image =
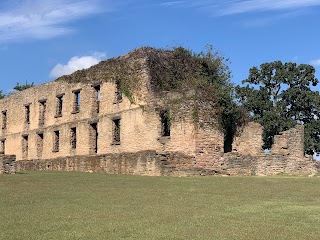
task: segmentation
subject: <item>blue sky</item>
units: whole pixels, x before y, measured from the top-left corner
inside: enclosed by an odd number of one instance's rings
[[[140,0],[78,0],[2,0],[0,4],[0,87],[7,94],[17,82],[23,83],[27,80],[39,84],[50,81],[63,74],[67,74],[80,68],[88,67],[103,59],[122,55],[138,47],[149,46],[160,48],[171,47],[182,45],[195,51],[201,51],[207,43],[212,45],[231,61],[230,67],[233,75],[232,82],[239,83],[248,76],[249,68],[265,62],[277,60],[313,64],[317,70],[316,76],[320,79],[320,0],[197,0],[174,1],[156,0],[152,1]]]

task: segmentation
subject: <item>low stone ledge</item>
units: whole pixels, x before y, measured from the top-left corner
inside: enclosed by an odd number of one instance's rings
[[[17,161],[17,171],[45,170],[48,171],[70,171],[93,172],[103,172],[111,174],[147,175],[150,176],[199,176],[220,175],[221,173],[212,169],[196,168],[195,165],[196,164],[194,156],[190,156],[177,152],[166,152],[158,153],[155,151],[142,151],[135,153],[105,154],[101,155],[81,156],[71,156],[67,157],[43,160],[25,160]]]
[[[51,159],[41,160],[38,159],[25,161],[26,160],[17,161],[17,171],[43,170],[58,171],[70,171],[93,172],[103,172],[117,174],[125,174],[148,175],[160,175],[160,170],[159,165],[156,160],[156,156],[155,152],[151,151],[143,151],[145,152],[132,153],[110,154],[100,155],[78,156],[71,156]]]
[[[224,156],[223,160],[224,160],[221,166],[221,171],[226,173],[229,175],[244,175],[269,176],[283,174],[302,176],[311,176],[317,173],[316,164],[314,160],[307,158],[289,158],[285,156],[277,154],[260,154],[256,156],[245,156],[240,154],[234,153],[229,153]]]
[[[15,174],[16,172],[16,156],[14,155],[8,155],[0,154],[0,174]]]
[[[320,164],[315,161],[306,158],[300,159],[290,159],[285,156],[274,154],[261,154],[257,156],[243,155],[236,153],[229,153],[219,160],[219,164],[211,168],[199,167],[194,156],[190,156],[177,152],[158,152],[151,150],[132,153],[106,154],[101,155],[79,156],[72,156],[45,160],[17,161],[17,171],[41,170],[60,171],[102,172],[113,174],[148,175],[149,176],[205,176],[216,175],[239,176],[269,176],[282,174],[308,176],[316,174],[319,169]]]

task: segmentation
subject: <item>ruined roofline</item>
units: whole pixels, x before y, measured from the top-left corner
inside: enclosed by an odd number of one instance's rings
[[[121,56],[105,60],[87,69],[79,70],[69,75],[63,76],[54,81],[61,81],[67,83],[81,83],[85,84],[92,83],[93,79],[100,83],[107,82],[112,82],[117,84],[128,99],[134,104],[135,98],[141,92],[143,88],[147,88],[150,93],[162,98],[164,92],[178,92],[183,93],[187,90],[197,88],[198,81],[189,81],[192,79],[202,79],[207,72],[203,72],[206,68],[202,58],[194,56],[190,51],[183,48],[177,48],[172,50],[158,49],[150,47],[141,47]]]
[[[103,69],[108,67],[109,66],[113,66],[115,61],[118,62],[123,61],[136,60],[134,59],[144,58],[151,54],[153,52],[165,52],[165,50],[161,50],[150,47],[141,47],[135,49],[124,55],[118,56],[101,61],[97,64],[85,69],[78,70],[70,74],[65,75],[61,76],[56,79],[36,85],[27,89],[21,90],[23,91],[18,91],[6,96],[2,99],[0,99],[0,102],[7,99],[12,97],[18,95],[23,92],[24,93],[32,89],[33,90],[44,85],[48,85],[54,82],[59,81],[63,81],[77,83],[77,82],[82,83],[88,83],[92,84],[92,82],[88,81],[82,81],[77,77],[82,76],[87,76],[87,74],[94,73],[100,69]]]
[[[85,69],[78,70],[73,73],[68,75],[64,75],[53,81],[60,81],[76,83],[78,82],[85,83],[89,82],[89,77],[95,76],[101,79],[102,82],[106,82],[111,80],[115,81],[114,77],[115,78],[119,76],[116,75],[127,74],[129,75],[133,73],[128,70],[135,72],[147,68],[147,66],[142,64],[134,65],[134,62],[138,62],[140,60],[146,60],[156,55],[167,55],[171,52],[168,50],[158,49],[151,47],[141,47],[133,50],[126,54],[118,56],[101,61],[97,64]]]
[[[126,81],[125,85],[132,94],[136,91],[139,91],[140,79],[143,72],[149,76],[148,80],[151,85],[150,90],[155,93],[163,92],[166,91],[175,92],[174,86],[181,85],[180,82],[187,82],[198,74],[195,70],[201,67],[194,56],[187,50],[182,48],[177,48],[180,52],[175,49],[171,50],[159,49],[151,47],[141,47],[135,49],[124,55],[111,58],[102,61],[86,69],[78,70],[71,74],[62,76],[54,80],[40,84],[30,88],[29,89],[36,89],[40,86],[57,82],[91,84],[99,82],[113,82],[125,80]],[[13,95],[28,91],[28,89],[26,89],[12,94],[4,98],[5,99]],[[178,70],[178,75],[175,71]]]

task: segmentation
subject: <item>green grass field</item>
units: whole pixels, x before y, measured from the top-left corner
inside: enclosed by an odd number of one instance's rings
[[[43,240],[50,239],[291,239],[320,239],[320,178],[284,177],[150,177],[70,172],[26,172],[21,174],[11,175],[0,175],[0,239],[39,239]]]

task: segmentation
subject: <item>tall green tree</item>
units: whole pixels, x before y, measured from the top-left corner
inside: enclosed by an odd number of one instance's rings
[[[317,86],[318,80],[315,76],[315,69],[311,65],[303,64],[298,65],[295,63],[289,62],[284,64],[280,61],[265,63],[260,65],[260,69],[254,66],[250,69],[248,78],[241,82],[246,85],[242,87],[238,86],[236,88],[237,97],[244,108],[248,111],[251,118],[263,125],[264,129],[263,137],[264,143],[263,149],[267,149],[271,148],[274,135],[286,130],[298,124],[303,124],[305,127],[305,152],[308,154],[320,153],[320,101],[319,92],[312,90],[312,86]]]
[[[15,87],[13,89],[17,91],[22,91],[26,89],[30,88],[34,86],[34,82],[30,83],[28,83],[27,79],[25,83],[26,84],[23,84],[19,85],[21,84],[17,82]]]

